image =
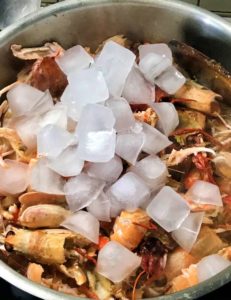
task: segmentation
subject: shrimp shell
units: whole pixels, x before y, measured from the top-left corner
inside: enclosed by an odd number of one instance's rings
[[[12,228],[11,227],[11,231],[8,232],[5,238],[5,248],[12,251],[12,250],[20,252],[34,259],[36,262],[44,264],[63,264],[66,260],[68,253],[67,247],[73,249],[78,246],[89,243],[81,236],[75,234],[67,230],[54,230],[52,229],[31,231],[22,229]]]
[[[146,226],[149,226],[149,223],[150,219],[146,212],[140,209],[135,210],[134,212],[122,211],[119,217],[117,217],[113,228],[114,232],[111,236],[110,239],[118,242],[129,249],[132,250],[137,247],[143,238],[147,230],[147,229],[141,226],[137,225],[138,224]]]
[[[31,206],[25,209],[20,216],[18,220],[22,226],[24,226],[30,228],[42,228],[40,227],[55,228],[60,226],[60,225],[70,213],[71,212],[58,205],[44,204],[38,204],[40,205]]]

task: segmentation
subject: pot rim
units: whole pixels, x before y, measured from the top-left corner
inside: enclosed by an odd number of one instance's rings
[[[205,23],[213,22],[223,30],[230,36],[230,43],[231,41],[231,25],[226,21],[220,17],[210,12],[203,9],[181,1],[161,0],[68,0],[40,9],[39,11],[29,15],[11,25],[0,32],[0,46],[16,36],[21,30],[35,22],[37,22],[47,18],[47,17],[74,9],[84,9],[87,7],[108,6],[112,4],[121,5],[134,5],[157,6],[163,8],[170,8],[177,9],[184,13],[193,13],[204,19]],[[18,273],[2,261],[0,259],[0,276],[11,284],[24,291],[40,298],[48,300],[72,300],[83,299],[56,291],[29,280],[24,276]],[[194,299],[213,291],[231,281],[231,266],[209,279],[197,285],[173,294],[166,295],[153,298],[146,298],[146,300],[168,300],[172,299],[176,300],[183,299]]]

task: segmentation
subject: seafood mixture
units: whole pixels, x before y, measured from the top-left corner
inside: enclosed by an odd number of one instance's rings
[[[25,65],[18,75],[16,81],[1,90],[0,122],[0,258],[8,265],[34,282],[66,294],[100,300],[119,299],[142,299],[176,292],[192,286],[210,278],[231,265],[231,109],[228,105],[231,99],[231,75],[217,63],[195,49],[178,41],[172,41],[167,44],[158,44],[134,42],[121,35],[117,35],[103,42],[93,53],[90,48],[77,45],[65,51],[56,41],[37,48],[24,48],[19,45],[11,45],[12,54],[18,59],[25,61]]]

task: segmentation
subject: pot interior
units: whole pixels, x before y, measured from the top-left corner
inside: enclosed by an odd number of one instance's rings
[[[220,18],[197,8],[178,2],[157,0],[143,1],[79,1],[71,0],[47,8],[10,27],[0,34],[0,88],[14,81],[18,71],[22,67],[21,62],[13,58],[9,46],[14,43],[29,47],[41,45],[48,41],[55,41],[60,43],[65,49],[77,44],[94,48],[101,42],[112,35],[123,34],[134,41],[167,42],[173,39],[183,41],[202,51],[210,57],[216,59],[231,72],[231,65],[230,55],[231,51],[231,26]],[[56,292],[26,280],[14,271],[0,262],[0,269],[3,273],[5,267],[5,279],[28,292],[46,299],[60,299]],[[227,270],[207,282],[179,293],[172,295],[160,297],[156,299],[192,299],[207,293],[231,280],[231,273]],[[62,296],[62,299],[78,299],[70,296]]]

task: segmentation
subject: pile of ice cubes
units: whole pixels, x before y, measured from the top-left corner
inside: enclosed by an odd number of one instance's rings
[[[136,64],[136,57],[133,52],[112,41],[108,41],[95,59],[82,47],[78,45],[67,50],[62,57],[57,58],[56,62],[68,78],[68,84],[61,98],[61,102],[54,104],[49,91],[42,92],[26,84],[19,84],[9,91],[7,96],[13,118],[10,126],[15,129],[25,145],[32,151],[37,151],[38,160],[28,174],[28,167],[21,163],[6,162],[10,167],[2,171],[3,175],[0,190],[7,192],[7,177],[14,176],[14,194],[22,192],[29,185],[36,191],[53,194],[65,194],[69,209],[74,213],[63,222],[63,226],[81,234],[96,244],[99,234],[99,221],[110,221],[110,218],[118,216],[122,210],[134,211],[138,208],[146,209],[149,216],[165,230],[172,233],[172,237],[189,252],[197,236],[202,222],[203,214],[190,212],[190,208],[185,199],[171,188],[165,186],[168,174],[167,167],[157,154],[171,144],[168,135],[178,126],[179,120],[174,105],[167,103],[155,103],[155,84],[169,94],[173,94],[186,83],[184,76],[174,67],[171,50],[164,44],[143,45],[139,47],[139,65]],[[115,242],[111,242],[99,253],[98,272],[116,282],[122,280],[140,264],[140,259],[131,252]],[[131,103],[147,104],[155,110],[159,118],[157,129],[145,123],[136,121],[130,106]],[[190,190],[191,200],[206,202],[206,194],[211,195],[210,189],[217,198],[211,204],[220,203],[220,196],[218,191],[214,194],[212,185],[203,185],[203,195],[195,196],[201,188],[201,182]],[[117,264],[123,265],[123,270],[113,272]]]

